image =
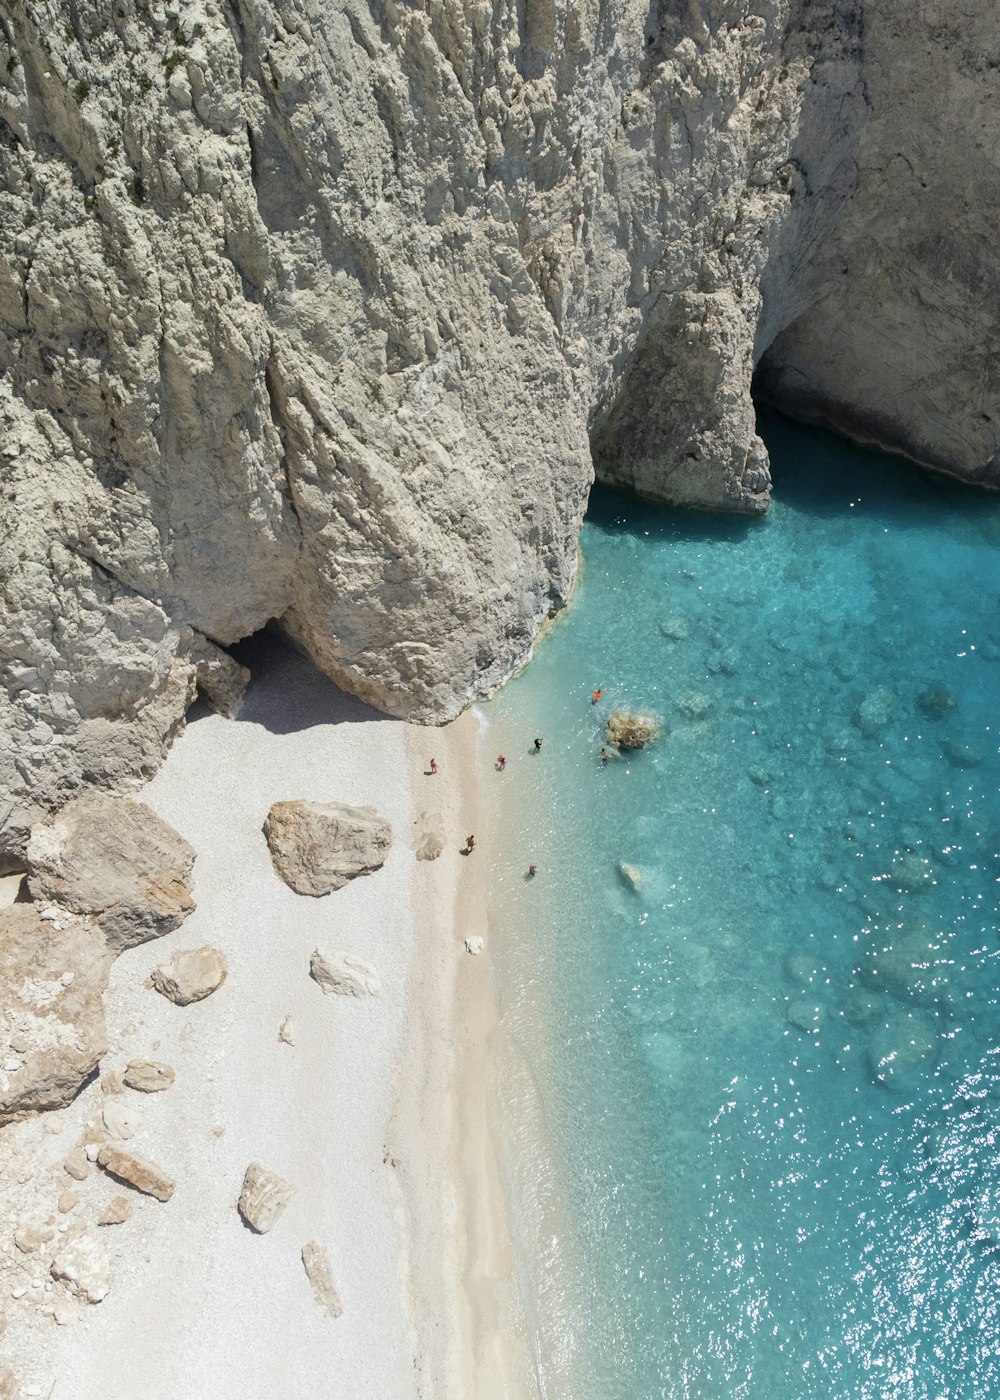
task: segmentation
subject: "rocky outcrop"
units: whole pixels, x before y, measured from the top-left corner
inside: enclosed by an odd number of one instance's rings
[[[310,974],[324,993],[360,998],[378,995],[381,990],[381,980],[376,969],[370,964],[345,952],[325,953],[317,949],[313,952],[310,962]]]
[[[276,1174],[256,1163],[251,1163],[246,1170],[237,1206],[238,1211],[248,1227],[258,1234],[268,1232],[277,1222],[295,1191],[294,1187]]]
[[[221,952],[209,944],[195,949],[179,950],[172,954],[167,962],[154,968],[150,977],[151,984],[156,990],[179,1006],[185,1006],[204,999],[218,989],[228,976],[228,969],[225,959]]]
[[[205,0],[172,9],[123,0],[105,14],[46,0],[9,0],[0,30],[0,449],[3,465],[0,729],[2,850],[16,862],[32,824],[83,786],[124,790],[155,769],[198,686],[227,713],[237,706],[239,681],[218,650],[275,618],[337,683],[393,714],[437,722],[510,675],[573,583],[578,529],[593,473],[667,501],[759,513],[769,500],[768,458],[755,430],[751,377],[768,396],[975,480],[997,482],[995,170],[994,17],[987,0],[915,18],[909,0],[661,0],[422,8],[341,0]]]
[[[102,997],[111,962],[100,929],[55,910],[39,912],[37,905],[15,906],[0,912],[0,1124],[35,1112],[66,1106],[95,1071],[107,1047]]]
[[[105,932],[110,951],[115,953],[175,930],[195,907],[188,883],[195,856],[193,849],[166,822],[144,804],[96,792],[83,795],[68,804],[51,820],[33,829],[27,850],[30,889],[35,900],[60,904],[77,913],[91,916]]]
[[[375,809],[369,806],[353,807],[337,803],[324,804],[304,801],[284,801],[272,805],[263,828],[276,872],[296,893],[317,897],[338,889],[359,875],[366,875],[381,867],[391,846],[391,828]]]

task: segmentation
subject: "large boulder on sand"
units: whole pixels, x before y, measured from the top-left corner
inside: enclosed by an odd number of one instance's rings
[[[0,1123],[68,1104],[94,1071],[107,1048],[102,997],[108,978],[110,959],[101,930],[89,923],[52,910],[53,918],[43,917],[35,905],[16,905],[0,912]]]
[[[358,875],[368,875],[382,865],[391,846],[391,828],[372,806],[353,807],[337,803],[326,804],[306,801],[283,801],[272,805],[263,828],[276,872],[297,893],[318,897],[340,888]]]
[[[174,829],[145,804],[92,791],[73,800],[58,813],[32,830],[27,849],[30,891],[38,902],[55,902],[75,912],[93,917],[104,931],[110,949],[115,953],[175,930],[195,907],[188,883],[196,852]]]
[[[310,974],[325,993],[344,996],[365,997],[378,995],[381,989],[381,981],[377,970],[367,962],[345,952],[325,953],[318,949],[313,952],[310,964]]]

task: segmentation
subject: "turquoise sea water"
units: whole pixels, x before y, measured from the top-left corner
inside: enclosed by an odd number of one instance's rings
[[[872,452],[774,420],[763,425],[774,463],[775,503],[768,519],[754,522],[672,513],[598,490],[582,538],[584,573],[572,607],[551,629],[528,669],[487,706],[483,764],[504,841],[494,861],[490,941],[500,996],[506,1164],[537,1366],[546,1400],[649,1400],[653,1397],[797,1400],[801,1397],[995,1397],[1000,1395],[1000,631],[1000,503]],[[607,715],[617,704],[652,709],[665,723],[649,749],[599,762]],[[622,876],[619,861],[636,868],[638,890]]]

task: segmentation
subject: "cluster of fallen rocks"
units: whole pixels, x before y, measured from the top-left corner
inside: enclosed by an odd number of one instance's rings
[[[0,1163],[20,1186],[7,1235],[0,1233],[0,1288],[15,1302],[25,1299],[62,1326],[74,1322],[84,1305],[100,1303],[111,1288],[111,1261],[103,1232],[128,1220],[137,1199],[170,1202],[176,1185],[164,1168],[132,1150],[145,1098],[171,1089],[176,1075],[169,1063],[131,1058],[122,1070],[101,1066],[109,1047],[102,1000],[113,960],[123,951],[176,930],[195,907],[189,883],[196,853],[165,821],[143,803],[91,792],[74,800],[30,834],[26,888],[15,904],[0,911]],[[381,866],[391,845],[391,830],[374,809],[304,802],[275,803],[263,827],[276,872],[296,892],[318,898]],[[68,1105],[100,1072],[101,1112],[91,1115],[59,1167],[43,1171],[4,1141],[3,1126]],[[221,950],[209,945],[176,950],[153,970],[146,985],[181,1007],[202,1000],[223,985],[228,969]],[[258,1163],[249,1164],[236,1206],[242,1219],[256,1234],[272,1229],[295,1191],[292,1185]],[[314,950],[309,971],[322,992],[357,998],[378,995],[381,980],[375,968],[348,952]],[[333,1318],[343,1311],[324,1247],[311,1241],[302,1248],[303,1266],[317,1301]],[[293,1045],[295,1028],[286,1016],[278,1038]],[[53,1117],[47,1125],[58,1134],[65,1126]]]

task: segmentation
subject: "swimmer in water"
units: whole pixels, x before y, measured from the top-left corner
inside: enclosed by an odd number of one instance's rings
[[[536,752],[540,751],[542,747],[543,740],[536,737],[534,741],[534,748]]]
[[[604,694],[603,689],[598,689],[593,691],[592,700],[592,704],[596,705]]]

